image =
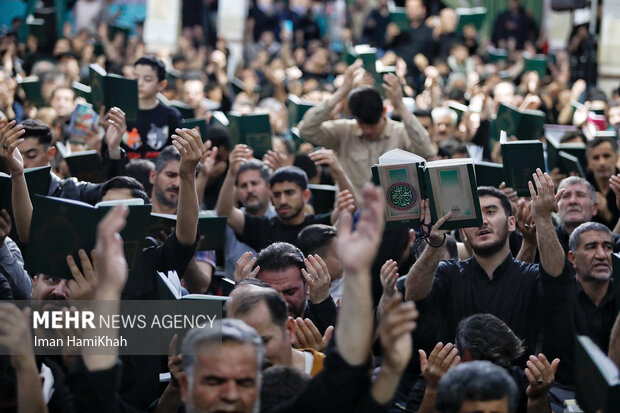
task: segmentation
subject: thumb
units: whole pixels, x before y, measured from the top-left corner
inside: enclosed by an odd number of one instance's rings
[[[420,367],[422,371],[427,367],[428,363],[427,357],[425,351],[421,349],[418,350],[419,354],[420,362]]]
[[[331,339],[333,334],[334,328],[333,326],[329,326],[326,330],[324,335],[323,338],[323,343],[325,346],[325,348]]]

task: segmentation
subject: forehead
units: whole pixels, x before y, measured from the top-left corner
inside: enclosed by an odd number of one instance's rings
[[[34,148],[41,149],[43,149],[44,145],[40,143],[37,137],[26,137],[22,143],[20,144],[18,148],[19,148],[20,152],[24,152]]]
[[[275,192],[278,192],[290,190],[294,190],[300,192],[301,192],[301,189],[296,183],[288,181],[283,181],[285,182],[280,182],[272,184],[271,186],[271,190]]]
[[[565,193],[572,192],[581,192],[587,194],[588,194],[589,191],[588,186],[582,183],[576,183],[574,184],[570,184],[563,187],[564,189],[565,187]]]
[[[259,171],[254,169],[249,169],[239,174],[238,179],[238,183],[244,182],[255,181],[259,180],[260,181],[265,182],[262,178]]]
[[[461,406],[460,413],[478,413],[482,412],[487,413],[509,413],[509,404],[508,397],[504,397],[506,398],[501,399],[482,401],[478,401],[464,400]]]
[[[177,173],[179,172],[179,168],[180,162],[176,160],[169,160],[159,174],[170,172]]]
[[[613,150],[612,145],[610,142],[603,142],[594,147],[590,148],[589,152],[590,156],[604,154],[610,153],[613,154]]]
[[[73,91],[68,89],[63,88],[58,90],[54,93],[54,98],[57,99],[55,98],[73,99],[74,95]]]
[[[133,198],[131,191],[129,188],[114,188],[109,190],[108,190],[101,200],[103,201],[112,200],[120,200]]]
[[[234,317],[241,320],[256,330],[258,334],[262,336],[268,333],[272,330],[278,326],[273,323],[271,315],[265,301],[261,300],[257,305],[255,305],[249,313],[240,316]]]
[[[135,71],[136,75],[148,76],[147,75],[157,76],[157,74],[156,69],[149,65],[139,64],[135,66]]]
[[[500,200],[497,197],[489,195],[484,195],[480,197],[480,205],[484,210],[484,208],[495,207],[501,210],[503,210]]]
[[[582,247],[587,243],[598,242],[613,242],[612,236],[606,232],[594,230],[590,230],[582,233],[580,237],[580,242],[579,246]]]
[[[215,375],[219,377],[232,379],[249,378],[255,378],[257,375],[257,363],[256,350],[252,344],[228,341],[221,344],[221,352],[216,352],[215,347],[205,346],[200,346],[198,349],[199,354],[196,355],[194,370],[196,375]]]
[[[283,270],[264,270],[259,273],[259,278],[270,285],[270,286],[279,291],[297,287],[302,287],[303,283],[301,279],[301,272],[299,268],[295,266],[291,266]]]

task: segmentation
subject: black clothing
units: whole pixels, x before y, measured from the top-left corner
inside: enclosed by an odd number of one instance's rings
[[[474,314],[487,313],[495,315],[507,324],[517,336],[524,340],[526,356],[535,352],[538,330],[540,307],[537,293],[540,286],[540,275],[547,275],[539,264],[529,264],[515,260],[509,252],[505,259],[495,270],[491,280],[474,257],[464,261],[442,261],[437,269],[430,294],[416,304],[421,312],[431,308],[440,308],[443,322],[439,325],[437,341],[450,342],[454,339],[457,326],[462,319]],[[567,260],[564,267],[563,275],[570,273],[571,268]]]
[[[410,68],[416,67],[413,60],[416,54],[421,53],[431,62],[433,62],[436,42],[433,40],[432,29],[423,22],[417,27],[412,26],[408,32],[402,32],[389,43],[385,45],[385,50],[393,50],[399,57],[403,58]]]
[[[616,198],[614,191],[610,188],[605,196],[607,203],[607,207],[611,214],[612,214],[612,218],[608,221],[601,218],[598,214],[593,217],[592,221],[601,223],[606,225],[612,232],[614,228],[620,217],[620,212],[617,207]],[[597,192],[601,192],[593,173],[590,169],[586,173],[586,178],[594,187]],[[615,167],[614,175],[620,173],[619,169]]]
[[[330,326],[335,326],[338,312],[337,308],[331,296],[328,296],[328,298],[322,302],[317,304],[312,304],[309,299],[304,313],[304,318],[309,318],[315,325],[322,335],[324,334],[326,329]]]
[[[156,158],[160,151],[166,146],[172,144],[171,136],[174,134],[176,129],[181,127],[182,119],[180,112],[175,108],[159,103],[155,108],[147,110],[139,110],[137,124],[133,125],[128,125],[128,133],[121,144],[122,148],[127,151],[129,159],[138,158]]]
[[[492,40],[493,44],[498,48],[500,40],[508,41],[509,38],[514,38],[516,42],[516,50],[523,50],[525,42],[529,42],[534,43],[538,37],[539,31],[534,19],[528,15],[523,7],[521,7],[515,16],[508,10],[500,14],[495,21],[493,29]]]
[[[576,335],[585,335],[591,338],[606,354],[609,346],[611,330],[618,312],[615,301],[614,280],[610,280],[609,286],[606,294],[597,308],[586,294],[581,284],[575,277],[568,274],[555,278],[542,275],[542,295],[545,305],[543,315],[543,327],[544,331],[543,352],[549,360],[558,357],[561,361],[556,374],[556,381],[561,384],[569,386],[574,385],[575,354]]]
[[[464,44],[464,40],[463,36],[459,33],[455,32],[445,33],[440,34],[438,42],[438,57],[446,61],[448,57],[453,46],[459,44]]]
[[[362,36],[362,42],[367,43],[374,47],[382,47],[385,41],[385,35],[387,27],[390,21],[389,13],[386,9],[382,15],[381,9],[372,9],[366,18],[364,24]]]
[[[245,213],[245,224],[242,236],[238,239],[245,243],[257,251],[259,251],[275,242],[287,242],[296,246],[299,232],[306,227],[312,224],[322,224],[331,225],[331,213],[326,214],[307,215],[302,223],[298,225],[288,225],[283,223],[277,216],[270,219],[263,216],[252,216]]]

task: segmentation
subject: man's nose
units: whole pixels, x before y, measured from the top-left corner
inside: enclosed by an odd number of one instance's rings
[[[239,389],[237,383],[233,380],[229,380],[221,386],[221,395],[222,399],[228,402],[236,402],[240,397]]]

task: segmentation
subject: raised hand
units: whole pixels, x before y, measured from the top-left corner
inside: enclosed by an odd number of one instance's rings
[[[458,354],[458,350],[452,343],[448,343],[444,346],[440,341],[434,348],[427,360],[427,356],[423,349],[418,350],[420,358],[420,365],[422,373],[426,381],[428,388],[437,389],[440,380],[449,369],[460,362],[460,357]]]
[[[557,203],[566,189],[559,190],[557,194],[554,195],[554,187],[553,182],[548,173],[543,173],[540,168],[537,168],[536,173],[533,174],[533,181],[528,181],[529,191],[530,189],[532,215],[535,220],[540,219],[550,219],[551,214],[556,208]]]
[[[348,67],[343,76],[343,80],[342,84],[340,88],[344,93],[348,93],[354,87],[356,79],[360,77],[362,70],[363,72],[362,65],[362,59],[357,59],[353,64]]]
[[[397,76],[391,73],[384,76],[383,79],[384,82],[383,87],[385,90],[387,97],[395,108],[399,108],[402,104],[403,93],[402,90],[402,86]]]
[[[23,160],[20,152],[15,150],[18,145],[22,143],[24,139],[22,137],[25,132],[21,124],[17,125],[15,120],[8,122],[5,120],[0,122],[0,158],[6,163],[11,175],[16,175],[23,174],[24,168]]]
[[[70,298],[73,300],[89,300],[93,298],[97,283],[97,276],[95,271],[88,256],[84,250],[80,249],[78,252],[82,269],[81,272],[72,256],[68,255],[66,259],[73,278],[68,282],[68,286],[70,293]]]
[[[173,144],[179,152],[181,157],[179,168],[180,175],[183,176],[190,174],[194,176],[197,164],[199,163],[207,149],[207,145],[202,142],[200,134],[196,129],[176,129],[176,134],[172,134]]]
[[[538,356],[530,355],[525,372],[529,385],[526,390],[527,397],[531,399],[546,397],[549,390],[553,384],[560,359],[556,358],[550,364],[544,354],[540,353]]]
[[[428,240],[431,244],[436,246],[443,245],[446,235],[451,231],[439,229],[441,226],[452,217],[452,212],[449,212],[438,220],[436,223],[431,223],[430,201],[427,199],[421,201],[420,212],[420,219],[421,225],[428,235]]]
[[[167,365],[171,375],[171,379],[170,383],[175,389],[179,389],[180,376],[183,374],[182,359],[182,354],[178,354],[177,347],[178,340],[178,336],[179,335],[175,334],[172,339],[169,345],[169,349],[168,360]]]
[[[253,153],[251,149],[247,145],[241,144],[237,144],[231,152],[229,156],[229,172],[232,176],[236,177],[237,174],[242,163],[251,158]]]
[[[299,317],[295,320],[296,328],[296,336],[294,342],[294,347],[301,349],[313,349],[319,352],[323,352],[327,346],[333,334],[334,327],[330,326],[325,330],[325,334],[322,336],[317,328],[311,320],[307,318],[305,320]]]
[[[265,154],[263,158],[263,162],[270,168],[274,171],[284,166],[287,166],[289,163],[287,156],[279,152],[271,150],[268,150],[266,154]]]
[[[339,192],[337,198],[337,209],[339,216],[344,212],[348,212],[349,214],[353,214],[356,209],[355,199],[352,193],[348,189]]]
[[[105,136],[105,140],[107,144],[111,159],[120,159],[120,143],[127,129],[125,113],[119,107],[112,107],[105,116],[105,121],[107,125]]]
[[[333,169],[337,171],[334,172],[342,171],[342,167],[334,151],[330,149],[321,148],[317,150],[308,154],[309,158],[317,165],[324,165],[329,167],[331,173]]]
[[[413,301],[409,301],[403,302],[401,294],[397,293],[392,298],[386,306],[378,327],[378,334],[381,342],[383,359],[382,369],[388,369],[393,372],[401,374],[404,371],[410,359],[413,345],[412,340],[411,333],[416,327],[415,321],[418,316],[418,312]]]
[[[337,254],[344,268],[353,272],[357,272],[363,270],[369,270],[376,255],[383,231],[384,225],[384,204],[383,193],[380,189],[368,184],[367,184],[363,192],[363,208],[358,220],[356,230],[352,231],[351,226],[352,218],[348,211],[341,215],[338,225],[338,235],[336,239]]]
[[[531,207],[531,203],[529,203],[524,199],[520,199],[518,203],[517,211],[516,216],[516,223],[518,229],[526,240],[532,243],[536,244],[536,227],[532,215]]]
[[[610,187],[614,193],[616,197],[616,204],[620,210],[620,174],[616,174],[618,175],[612,175],[610,178]]]
[[[22,311],[14,304],[9,302],[0,302],[0,346],[6,347],[11,355],[12,362],[15,368],[19,368],[28,359],[33,358],[33,352],[30,328],[30,309],[28,308]]]
[[[383,294],[388,298],[392,297],[397,290],[396,286],[396,282],[399,276],[398,271],[398,265],[396,261],[389,259],[382,266],[380,272],[380,278],[383,289]]]
[[[238,260],[235,267],[234,275],[234,279],[235,283],[238,283],[244,279],[249,278],[255,278],[260,270],[260,266],[256,266],[253,270],[252,268],[256,262],[257,258],[252,256],[252,252],[246,250]]]
[[[304,260],[306,268],[301,270],[309,290],[309,296],[310,300],[313,304],[317,304],[326,300],[329,296],[329,289],[331,282],[331,278],[326,265],[322,258],[317,254],[313,255],[310,255]]]
[[[120,232],[125,226],[127,217],[129,210],[126,205],[119,205],[112,208],[99,223],[97,229],[96,247],[92,254],[94,263],[94,269],[98,277],[98,282],[94,297],[95,299],[104,300],[115,300],[119,299],[127,278],[128,268],[124,253],[122,240],[120,236]]]

